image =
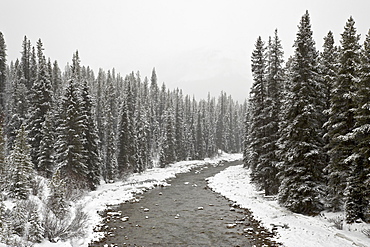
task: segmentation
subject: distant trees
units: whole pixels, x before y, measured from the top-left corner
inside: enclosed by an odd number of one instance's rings
[[[142,172],[151,167],[164,167],[177,161],[192,159],[202,159],[216,155],[219,148],[226,152],[240,152],[242,148],[241,134],[245,109],[223,91],[217,100],[209,95],[207,100],[197,101],[188,95],[183,95],[181,89],[169,90],[164,83],[159,87],[156,71],[153,69],[150,79],[146,77],[142,80],[139,72],[122,76],[113,69],[108,71],[99,70],[96,77],[91,69],[82,65],[77,50],[73,55],[71,63],[61,70],[57,62],[46,57],[43,43],[40,38],[34,47],[30,40],[25,36],[22,43],[20,58],[7,64],[5,39],[0,31],[0,222],[0,241],[12,243],[11,235],[16,234],[25,241],[40,242],[45,237],[52,239],[59,234],[56,228],[68,225],[69,220],[75,216],[84,219],[83,212],[70,212],[69,201],[74,200],[84,191],[95,190],[101,181],[112,182],[134,172]],[[4,220],[3,196],[12,198],[18,205],[7,215],[11,222]],[[42,198],[40,190],[51,191],[47,198]]]
[[[347,223],[352,223],[358,220],[368,221],[370,195],[368,190],[369,180],[369,152],[370,152],[368,127],[370,123],[369,102],[369,34],[366,38],[363,46],[359,45],[360,36],[356,33],[355,22],[351,16],[346,23],[339,48],[335,46],[333,33],[329,32],[324,39],[323,51],[319,54],[315,47],[308,11],[302,16],[294,46],[294,55],[287,60],[285,71],[282,67],[282,51],[275,32],[275,38],[269,40],[267,51],[264,43],[259,36],[252,54],[252,71],[254,80],[249,101],[244,138],[245,142],[244,155],[245,166],[250,167],[252,179],[268,194],[278,194],[279,203],[296,212],[310,215],[316,214],[326,207],[332,210],[345,210]],[[272,173],[272,177],[265,176]]]

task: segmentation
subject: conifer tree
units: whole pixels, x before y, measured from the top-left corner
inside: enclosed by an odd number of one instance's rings
[[[363,48],[361,51],[361,64],[359,68],[359,80],[357,85],[357,93],[355,97],[357,107],[354,111],[355,124],[352,133],[348,136],[355,144],[352,155],[346,159],[350,161],[351,166],[349,172],[348,181],[346,191],[346,202],[345,206],[346,216],[346,220],[348,223],[352,223],[359,219],[365,221],[367,220],[366,216],[370,199],[369,179],[370,175],[370,148],[369,144],[370,138],[370,75],[370,30],[366,37]]]
[[[61,173],[59,169],[54,173],[49,185],[50,190],[50,194],[48,198],[47,205],[48,210],[52,211],[55,216],[59,219],[63,219],[65,217],[68,210],[68,207],[66,195],[66,190],[67,188],[65,180],[61,178]]]
[[[57,128],[56,154],[57,158],[57,163],[62,175],[65,179],[70,192],[73,189],[84,189],[91,188],[91,182],[89,179],[89,173],[86,161],[86,151],[84,145],[85,140],[83,134],[83,130],[85,129],[82,112],[81,99],[78,87],[74,79],[70,79],[68,83],[61,103],[59,124]]]
[[[322,171],[325,164],[325,154],[323,149],[322,126],[324,121],[323,114],[324,107],[322,102],[324,98],[322,85],[318,76],[318,53],[315,48],[315,43],[313,39],[309,15],[307,11],[302,17],[294,46],[295,50],[292,67],[290,97],[286,99],[283,116],[287,122],[287,126],[282,130],[280,142],[284,158],[280,174],[282,180],[279,192],[279,202],[286,207],[294,212],[301,213],[309,215],[318,213],[322,210],[323,206],[320,200],[320,188],[323,182]]]
[[[84,80],[82,87],[81,95],[82,99],[81,105],[84,124],[83,135],[86,140],[84,144],[84,148],[87,152],[86,161],[87,168],[89,173],[88,176],[91,183],[91,190],[96,189],[100,182],[100,171],[101,173],[100,160],[98,150],[98,134],[97,134],[92,111],[93,103],[89,92],[89,88],[86,80]]]
[[[55,154],[54,145],[55,137],[54,128],[55,126],[52,119],[52,113],[50,110],[45,116],[45,120],[42,124],[41,131],[40,130],[41,137],[37,162],[37,166],[39,170],[41,175],[47,178],[51,178],[53,174],[55,167]]]
[[[118,154],[117,158],[118,162],[118,170],[121,175],[129,171],[137,171],[135,164],[135,135],[134,137],[135,132],[133,119],[134,115],[134,101],[133,94],[132,81],[128,78],[126,78],[125,98],[123,104],[121,108],[118,137]]]
[[[328,185],[331,189],[331,193],[330,197],[332,202],[332,208],[336,210],[341,209],[344,204],[344,192],[347,185],[348,177],[350,173],[350,167],[348,158],[352,155],[355,144],[354,140],[347,137],[350,132],[354,129],[355,121],[353,109],[357,108],[356,104],[355,95],[357,92],[358,69],[360,62],[360,47],[359,42],[360,36],[356,34],[355,22],[351,16],[345,26],[341,41],[341,49],[339,55],[338,75],[333,86],[330,103],[329,119],[326,124],[327,130],[327,135],[329,139],[328,152],[330,160],[326,170],[328,174]]]
[[[33,210],[30,214],[29,219],[28,239],[28,240],[34,243],[41,243],[44,239],[44,228],[42,224],[42,220],[40,218],[39,214],[37,210]]]
[[[4,116],[5,98],[5,94],[6,74],[6,46],[3,34],[0,31],[0,109],[2,117],[3,118]]]
[[[255,49],[252,54],[252,73],[254,81],[250,92],[250,96],[249,100],[250,106],[249,112],[250,116],[249,121],[249,129],[247,144],[248,142],[248,149],[247,153],[249,156],[247,160],[248,166],[254,171],[258,164],[258,160],[259,156],[263,153],[263,139],[265,136],[265,132],[264,127],[266,123],[265,109],[266,93],[266,67],[267,65],[265,49],[265,45],[260,36],[258,38],[255,45]]]
[[[171,108],[167,108],[169,109],[165,110],[164,117],[165,121],[164,122],[164,127],[163,131],[164,133],[162,134],[163,138],[161,147],[160,164],[162,168],[169,164],[170,164],[176,161],[175,144],[175,137],[174,122],[172,110]]]
[[[41,132],[42,126],[45,121],[45,117],[47,113],[51,108],[52,104],[52,91],[51,84],[48,73],[47,64],[45,58],[43,54],[43,45],[40,38],[37,43],[38,68],[37,81],[32,85],[32,90],[30,106],[30,116],[28,120],[28,126],[30,141],[32,147],[31,152],[32,160],[38,172],[42,173],[46,173],[46,171],[42,171],[38,166],[38,162],[40,155],[40,142],[43,137]]]
[[[25,129],[24,125],[22,125],[17,134],[13,149],[9,155],[8,160],[9,166],[13,168],[11,181],[10,182],[10,196],[17,199],[27,199],[30,194],[31,187],[32,181],[34,177],[34,173],[33,166],[30,155],[30,146],[28,143],[27,131]]]

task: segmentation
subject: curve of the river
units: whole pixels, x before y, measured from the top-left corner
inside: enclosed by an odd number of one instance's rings
[[[215,166],[211,165],[195,169],[188,173],[178,174],[175,178],[168,181],[172,186],[158,187],[137,196],[137,200],[121,204],[110,208],[105,214],[106,227],[104,229],[108,234],[104,240],[98,243],[93,243],[89,246],[244,246],[279,246],[276,242],[270,239],[273,235],[260,225],[253,217],[248,210],[240,208],[219,194],[213,192],[207,187],[206,178],[213,176],[229,166],[238,165],[242,161],[235,161]]]

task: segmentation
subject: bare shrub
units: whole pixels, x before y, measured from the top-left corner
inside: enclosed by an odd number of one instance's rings
[[[74,214],[67,214],[65,218],[59,219],[61,218],[56,217],[52,211],[48,211],[45,216],[44,229],[45,227],[45,237],[49,239],[52,242],[56,242],[60,239],[61,240],[65,240],[73,238],[83,237],[86,233],[86,231],[88,220],[88,216],[83,210],[83,206],[78,206],[75,210]]]
[[[370,229],[363,229],[362,232],[363,234],[369,238],[370,238]]]
[[[339,216],[332,218],[328,218],[328,222],[333,223],[334,227],[335,227],[340,230],[343,230],[343,224],[344,220],[343,216]]]

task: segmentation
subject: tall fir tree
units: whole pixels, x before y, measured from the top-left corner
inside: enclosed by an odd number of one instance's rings
[[[370,139],[370,30],[365,40],[363,48],[360,56],[361,60],[361,64],[359,68],[359,81],[357,85],[357,93],[355,97],[357,107],[354,111],[355,124],[352,133],[348,136],[355,144],[352,155],[346,159],[350,161],[350,167],[346,192],[346,202],[345,206],[346,216],[346,220],[348,223],[352,223],[358,220],[368,221],[367,216],[369,212],[370,190],[370,145],[369,147]]]
[[[263,115],[260,122],[264,124],[260,131],[263,131],[262,148],[262,152],[259,153],[256,168],[253,174],[254,180],[258,181],[258,182],[264,190],[266,195],[277,194],[280,183],[277,175],[278,171],[278,165],[279,160],[277,156],[278,148],[277,143],[279,136],[279,130],[280,120],[279,116],[281,104],[280,104],[282,93],[282,84],[284,79],[283,62],[283,52],[281,44],[277,34],[277,30],[275,30],[274,38],[270,38],[267,51],[266,83],[265,88],[265,100],[263,104],[264,108],[260,110]]]
[[[83,80],[81,96],[82,100],[81,105],[84,124],[83,135],[86,140],[84,144],[84,148],[87,152],[86,159],[86,163],[88,171],[88,175],[90,182],[91,180],[91,185],[90,189],[93,190],[98,186],[100,182],[101,168],[99,153],[98,148],[98,135],[97,133],[92,110],[93,106],[92,98],[91,98],[88,85],[87,80]]]
[[[302,17],[294,46],[295,50],[292,67],[291,84],[289,98],[286,99],[283,116],[288,125],[281,131],[280,145],[283,151],[283,162],[280,169],[281,184],[279,192],[279,203],[283,205],[294,212],[310,215],[319,213],[323,208],[320,198],[323,181],[322,171],[325,164],[325,155],[323,147],[322,126],[324,121],[323,116],[323,90],[318,73],[318,53],[315,48],[315,43],[313,39],[309,15],[307,11]]]
[[[81,98],[78,86],[74,79],[70,79],[68,83],[62,100],[59,115],[60,119],[57,129],[56,154],[58,168],[59,168],[63,177],[66,181],[69,191],[73,193],[73,190],[87,189],[92,187],[91,182],[89,179],[89,173],[86,161],[85,139],[83,135],[83,130],[85,129],[82,112],[81,102]]]
[[[331,93],[329,118],[326,124],[327,131],[327,135],[329,142],[327,146],[330,159],[326,169],[328,176],[328,185],[331,189],[330,193],[331,203],[331,207],[335,210],[339,210],[343,208],[344,202],[344,193],[347,183],[350,171],[350,166],[348,158],[352,155],[356,142],[347,136],[353,131],[355,125],[354,110],[357,106],[355,96],[357,92],[358,70],[360,63],[360,47],[359,42],[360,36],[356,34],[355,22],[351,16],[345,26],[341,41],[341,47],[338,60],[338,74],[333,86]]]
[[[5,102],[5,97],[6,79],[6,46],[4,37],[1,31],[0,34],[0,113],[2,118],[4,118]]]
[[[42,173],[47,171],[42,171],[38,166],[38,162],[40,155],[40,142],[43,137],[41,132],[42,126],[45,121],[45,117],[47,113],[51,108],[52,104],[52,90],[48,72],[47,65],[43,51],[43,45],[40,38],[37,43],[38,69],[37,77],[37,81],[33,84],[31,94],[31,98],[28,123],[27,127],[29,131],[30,143],[32,147],[31,152],[32,160],[38,172]]]
[[[31,160],[30,151],[30,146],[28,143],[28,134],[23,124],[18,131],[14,145],[14,147],[9,156],[7,161],[9,165],[13,169],[10,184],[10,196],[17,199],[28,199],[31,192],[31,188],[32,182],[34,178],[34,173],[33,164]]]
[[[251,168],[252,172],[254,172],[258,164],[259,157],[263,152],[263,139],[265,134],[263,129],[266,123],[266,116],[264,115],[265,111],[266,91],[266,71],[267,63],[265,49],[266,51],[265,45],[261,37],[258,37],[255,46],[255,50],[253,51],[251,60],[252,62],[252,73],[254,81],[250,92],[249,103],[250,104],[249,113],[250,114],[249,119],[248,138],[246,142],[248,143],[247,152],[248,158],[246,159],[248,163],[247,166]]]
[[[40,144],[39,149],[37,160],[37,167],[41,175],[47,178],[52,178],[54,172],[55,166],[55,149],[54,151],[55,132],[54,130],[55,124],[53,121],[53,114],[51,110],[45,115],[45,119],[42,124],[40,132],[41,136]]]

